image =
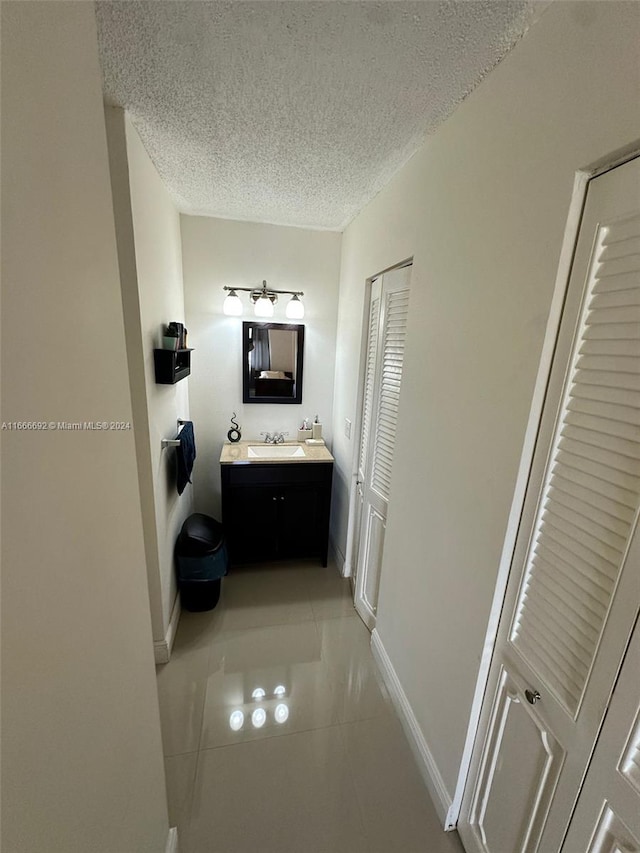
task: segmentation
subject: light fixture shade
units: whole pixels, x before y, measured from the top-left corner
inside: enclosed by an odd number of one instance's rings
[[[263,294],[255,303],[254,310],[255,315],[261,317],[272,317],[274,313],[274,307],[273,303],[269,297]]]
[[[231,290],[224,300],[223,309],[224,314],[230,316],[241,316],[243,311],[241,299],[234,290]]]
[[[304,305],[295,293],[292,298],[288,303],[286,307],[286,316],[290,319],[302,319],[304,316]]]

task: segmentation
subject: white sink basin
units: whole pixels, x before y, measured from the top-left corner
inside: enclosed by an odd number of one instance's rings
[[[301,446],[283,445],[259,445],[257,446],[249,446],[247,450],[248,458],[272,459],[291,458],[297,458],[306,456]]]

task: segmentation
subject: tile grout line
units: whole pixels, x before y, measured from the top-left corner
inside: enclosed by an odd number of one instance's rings
[[[188,853],[185,843],[189,838],[191,831],[192,816],[195,799],[195,788],[200,762],[200,752],[196,752],[196,759],[194,763],[194,767],[188,790],[188,801],[185,818],[185,824],[182,842],[179,838],[179,842],[182,849],[182,853]]]
[[[325,725],[317,726],[298,730],[279,735],[273,735],[254,738],[230,744],[221,744],[217,746],[207,747],[200,749],[198,754],[217,750],[230,749],[235,747],[277,740],[285,740],[300,735],[307,734],[317,731],[325,731],[329,729],[340,727],[343,723],[336,721]]]
[[[346,723],[344,722],[339,724],[339,735],[342,743],[348,771],[355,799],[357,803],[361,826],[362,830],[363,838],[369,841],[363,803],[359,792],[353,767],[351,755],[348,748],[344,729],[346,725],[353,725],[353,722]]]

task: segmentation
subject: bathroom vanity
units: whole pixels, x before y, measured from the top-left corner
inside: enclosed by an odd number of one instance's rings
[[[327,566],[330,505],[333,458],[325,446],[311,446],[300,443],[268,445],[245,441],[234,444],[225,444],[221,453],[222,511],[224,528],[232,564],[298,557],[319,557],[323,566]]]

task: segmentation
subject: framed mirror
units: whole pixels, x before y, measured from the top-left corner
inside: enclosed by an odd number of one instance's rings
[[[244,321],[243,326],[243,403],[266,403],[301,404],[302,397],[304,325]]]

